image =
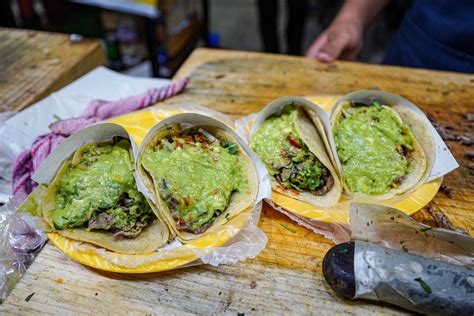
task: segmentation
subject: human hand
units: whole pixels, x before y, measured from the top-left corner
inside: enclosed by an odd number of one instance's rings
[[[352,60],[356,58],[362,47],[363,41],[363,24],[355,17],[350,18],[336,18],[331,25],[316,38],[310,46],[306,53],[306,57],[315,58],[322,62],[331,62],[338,59]]]

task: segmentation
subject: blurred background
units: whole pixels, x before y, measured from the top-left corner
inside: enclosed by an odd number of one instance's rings
[[[265,51],[275,53],[290,53],[296,55],[303,55],[310,44],[321,31],[329,25],[342,3],[342,0],[74,0],[0,0],[0,26],[76,34],[71,40],[79,40],[83,37],[101,38],[108,60],[108,67],[118,71],[137,76],[171,77],[195,47],[206,47],[252,51]],[[379,63],[406,10],[411,4],[411,0],[398,0],[392,2],[370,27],[365,36],[364,46],[357,60],[369,63]]]

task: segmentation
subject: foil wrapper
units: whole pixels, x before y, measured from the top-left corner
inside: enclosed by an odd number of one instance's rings
[[[354,298],[359,298],[382,301],[397,305],[416,312],[433,315],[474,315],[474,270],[464,267],[426,258],[401,251],[387,248],[361,241],[355,241],[354,268],[356,287],[356,293]]]

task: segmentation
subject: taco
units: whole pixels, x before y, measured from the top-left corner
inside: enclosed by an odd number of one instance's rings
[[[346,100],[336,104],[331,117],[332,128],[338,157],[341,163],[344,189],[351,196],[359,196],[385,200],[399,198],[411,192],[425,181],[429,174],[434,158],[434,142],[431,134],[425,124],[415,112],[399,106],[388,106],[374,100],[365,103]]]
[[[265,165],[271,177],[272,188],[276,191],[316,206],[328,207],[337,203],[341,195],[342,187],[341,183],[326,148],[324,138],[324,131],[316,128],[323,125],[315,125],[312,120],[319,120],[316,116],[310,118],[303,106],[297,106],[293,102],[284,106],[280,112],[266,118],[251,136],[251,147],[259,157]]]
[[[134,254],[151,252],[166,244],[169,238],[169,231],[160,221],[153,212],[146,199],[137,189],[133,172],[133,164],[130,141],[126,139],[118,139],[108,142],[88,144],[76,150],[71,159],[64,161],[45,194],[42,204],[43,217],[53,231],[72,239],[91,243],[112,251],[120,253]]]
[[[196,239],[212,229],[222,225],[239,213],[253,205],[256,199],[258,187],[258,182],[256,170],[251,160],[237,140],[221,129],[210,126],[195,126],[183,129],[180,124],[172,124],[159,129],[142,146],[137,163],[137,171],[144,184],[155,197],[158,211],[175,233],[180,241],[185,242]]]

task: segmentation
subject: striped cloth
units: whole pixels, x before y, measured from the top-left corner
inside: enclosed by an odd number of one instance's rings
[[[90,125],[106,119],[125,114],[149,106],[178,94],[185,88],[190,78],[186,77],[175,82],[160,88],[151,89],[142,94],[121,99],[115,101],[99,100],[92,100],[80,117],[63,120],[54,123],[49,126],[51,132],[40,136],[35,139],[30,149],[19,154],[16,158],[13,165],[13,175],[12,179],[13,187],[13,195],[19,199],[24,199],[38,185],[30,178],[33,174],[52,151],[60,143],[67,137],[80,130]]]

